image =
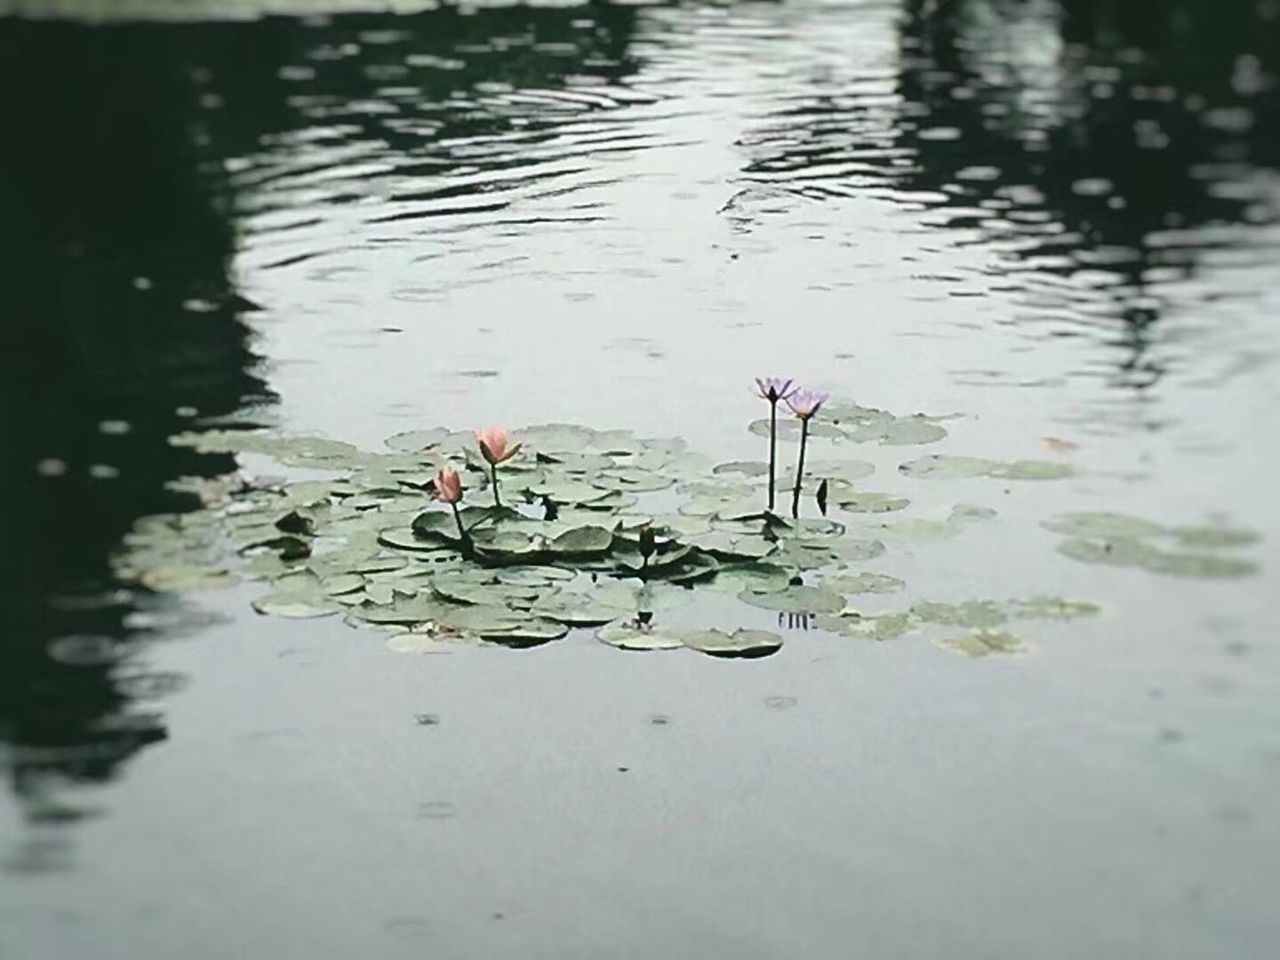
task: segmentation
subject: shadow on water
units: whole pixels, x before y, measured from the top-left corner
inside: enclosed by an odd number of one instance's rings
[[[0,402],[5,450],[0,489],[10,507],[0,589],[4,595],[6,630],[0,650],[0,736],[9,746],[9,777],[34,818],[66,818],[72,811],[46,803],[45,790],[57,781],[91,782],[109,778],[120,761],[166,735],[163,721],[140,704],[167,684],[131,661],[146,620],[166,619],[162,601],[117,591],[109,580],[108,553],[137,516],[175,505],[163,484],[177,475],[221,473],[233,466],[228,458],[198,457],[168,446],[165,438],[197,417],[223,416],[268,393],[252,371],[255,361],[241,313],[251,306],[237,296],[228,274],[235,234],[223,214],[225,183],[201,169],[201,157],[189,134],[198,106],[185,76],[184,54],[142,31],[104,32],[70,25],[8,22],[0,32],[0,80],[8,131],[0,148],[0,259],[6,264],[6,323],[0,333]]]
[[[1086,373],[1139,395],[1155,387],[1167,370],[1156,349],[1168,300],[1164,287],[1194,277],[1201,261],[1238,243],[1244,230],[1278,220],[1272,179],[1280,160],[1280,143],[1272,134],[1279,106],[1269,53],[1280,43],[1280,16],[1272,5],[1226,5],[1190,0],[1171,4],[1157,16],[1144,6],[1099,0],[905,0],[900,17],[896,70],[834,76],[815,70],[804,93],[792,94],[747,143],[746,181],[794,192],[819,203],[876,195],[928,213],[927,222],[996,252],[998,287],[1015,298],[1016,313],[992,321],[1047,324],[1052,335],[1101,339],[1114,349],[1106,368]],[[952,296],[979,295],[959,282]]]
[[[290,134],[314,130],[320,117],[339,140],[354,130],[408,156],[438,137],[482,136],[507,128],[507,119],[462,97],[481,88],[491,96],[561,87],[569,74],[621,75],[634,11],[593,7],[593,27],[583,32],[583,10],[444,10],[416,16],[353,15],[329,19],[274,18],[244,23],[87,25],[7,19],[0,33],[0,91],[8,127],[0,151],[0,258],[7,267],[7,322],[0,334],[0,398],[6,447],[0,490],[11,508],[1,584],[5,605],[5,637],[0,649],[0,734],[12,787],[34,822],[66,822],[85,814],[54,799],[59,785],[107,780],[128,756],[167,735],[163,717],[147,705],[182,679],[147,673],[141,654],[148,634],[181,631],[185,615],[164,597],[119,590],[110,577],[109,554],[136,518],[183,506],[165,483],[181,476],[215,476],[234,468],[230,457],[197,455],[166,443],[171,434],[272,400],[252,349],[249,317],[258,307],[239,294],[230,270],[239,231],[236,191],[244,184],[259,190],[271,174],[234,162],[272,141],[300,165],[321,147],[309,136],[290,146]],[[408,81],[421,117],[396,123],[387,85]],[[30,844],[9,867],[36,870],[56,866],[58,849]],[[416,160],[421,174],[440,170],[441,159]]]

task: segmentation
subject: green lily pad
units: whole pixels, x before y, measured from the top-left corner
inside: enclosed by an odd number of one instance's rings
[[[1058,515],[1041,523],[1046,529],[1074,537],[1105,540],[1116,539],[1142,539],[1163,535],[1166,531],[1162,525],[1142,518],[1111,512],[1078,512]]]
[[[377,539],[380,544],[402,550],[430,552],[445,549],[445,543],[439,538],[428,539],[417,535],[413,529],[403,528],[397,528],[380,531]]]
[[[1071,601],[1056,597],[1046,597],[1042,596],[1024,600],[1012,601],[1008,606],[1008,613],[1011,618],[1030,619],[1071,620],[1079,617],[1095,615],[1100,612],[1100,607],[1096,604],[1086,601]]]
[[[434,447],[445,443],[458,436],[451,431],[442,427],[415,430],[398,433],[386,439],[385,443],[387,447],[393,450],[415,453],[430,447]]]
[[[1226,549],[1247,546],[1258,542],[1261,538],[1255,531],[1215,526],[1206,527],[1184,527],[1175,529],[1172,533],[1184,547],[1196,549]]]
[[[959,604],[920,602],[913,605],[910,612],[924,621],[953,626],[963,626],[975,628],[986,628],[998,626],[1007,621],[1007,615],[994,601],[967,601]]]
[[[980,658],[993,655],[1001,655],[1006,656],[1024,654],[1029,649],[1019,638],[1006,632],[987,629],[976,629],[964,635],[934,641],[935,645],[942,649],[972,658]]]
[[[533,606],[531,611],[534,615],[574,626],[597,626],[636,614],[637,602],[634,592],[616,585],[613,589],[601,589],[588,593],[565,591],[543,596]]]
[[[641,626],[631,622],[612,623],[600,629],[596,635],[599,640],[612,646],[627,650],[643,651],[677,649],[684,646],[680,637],[668,632],[662,628],[648,625]]]
[[[804,585],[790,585],[780,590],[760,591],[749,589],[739,592],[739,599],[750,605],[785,613],[804,614],[838,614],[845,608],[844,597],[830,590]]]
[[[780,636],[772,632],[760,630],[736,629],[731,634],[714,628],[682,634],[681,640],[684,646],[712,656],[752,658],[770,655],[780,649],[783,642]]]
[[[1001,465],[996,461],[982,458],[931,454],[899,465],[899,472],[907,476],[924,479],[960,479],[988,476]]]
[[[754,592],[767,592],[784,589],[790,584],[793,575],[786,568],[769,563],[752,563],[738,565],[722,566],[716,573],[714,584],[717,588],[728,589],[736,593],[745,589]]]
[[[893,639],[918,630],[925,622],[912,612],[890,612],[872,616],[865,616],[855,613],[838,616],[821,616],[816,619],[816,624],[819,628],[846,636],[881,641]]]
[[[1021,460],[999,465],[990,473],[992,477],[1015,480],[1051,480],[1067,478],[1074,475],[1075,471],[1071,465],[1063,462]]]
[[[904,581],[888,575],[872,572],[858,572],[824,576],[821,582],[823,587],[847,596],[865,594],[886,594],[901,591],[905,586]]]
[[[315,594],[303,593],[275,592],[253,600],[253,607],[259,614],[279,616],[289,618],[315,618],[333,615],[338,609],[325,598]]]
[[[907,498],[894,496],[889,494],[865,491],[842,496],[837,502],[839,508],[848,512],[859,513],[880,513],[898,511],[906,508],[910,502]]]
[[[711,472],[716,475],[740,475],[748,477],[764,477],[768,475],[769,467],[768,463],[760,461],[732,461],[716,465]]]
[[[568,555],[584,555],[605,553],[610,549],[614,538],[612,531],[601,526],[585,526],[569,530],[557,536],[547,544],[546,549],[552,553]]]

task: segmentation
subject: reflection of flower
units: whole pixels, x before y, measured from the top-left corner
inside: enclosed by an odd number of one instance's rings
[[[829,394],[821,392],[804,390],[796,390],[789,396],[785,398],[787,405],[795,416],[802,420],[806,421],[815,415],[823,404],[829,398]]]
[[[455,504],[461,500],[462,494],[462,487],[459,475],[452,468],[446,467],[438,472],[433,482],[435,498],[447,503]]]
[[[521,447],[518,443],[508,448],[508,435],[505,429],[498,427],[488,427],[474,432],[482,454],[487,462],[491,465],[497,465],[510,459],[518,453]]]
[[[768,377],[768,378],[755,378],[758,396],[774,404],[790,395],[793,391],[793,380],[789,378]]]

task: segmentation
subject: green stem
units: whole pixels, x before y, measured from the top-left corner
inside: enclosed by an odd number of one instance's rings
[[[769,465],[768,500],[768,511],[772,513],[775,506],[776,441],[777,402],[775,398],[771,403],[770,432]]]
[[[801,419],[801,435],[796,479],[793,491],[792,508],[793,519],[798,519],[799,502],[801,494],[804,470],[804,462],[807,439],[809,418]]]
[[[471,539],[469,531],[465,528],[456,502],[452,502],[451,506],[459,534],[464,555],[469,556],[471,552]]]
[[[495,507],[501,508],[501,503],[499,497],[499,492],[497,472],[497,464],[491,464],[491,477],[495,503]]]

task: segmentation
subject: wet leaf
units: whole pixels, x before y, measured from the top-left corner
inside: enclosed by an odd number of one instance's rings
[[[659,627],[646,625],[642,626],[632,622],[612,623],[597,631],[596,637],[603,642],[622,649],[643,651],[676,649],[684,645],[679,637]]]
[[[684,646],[712,656],[752,658],[770,655],[780,649],[783,642],[780,636],[772,632],[760,630],[737,629],[730,633],[715,629],[687,632],[680,637]]]
[[[740,600],[751,605],[780,612],[799,614],[838,614],[845,608],[845,601],[843,596],[826,589],[804,585],[790,585],[780,590],[758,591],[749,588],[738,594]]]

